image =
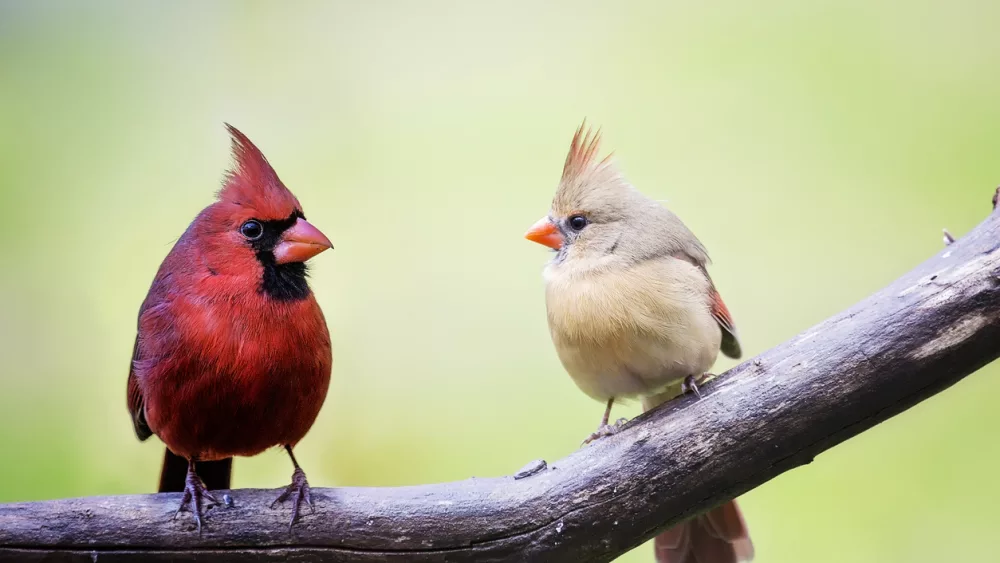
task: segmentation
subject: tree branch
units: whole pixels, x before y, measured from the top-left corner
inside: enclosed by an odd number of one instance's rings
[[[187,516],[170,520],[181,496],[177,494],[87,498],[0,505],[0,561],[205,561],[223,555],[230,561],[324,560],[341,562],[608,561],[654,536],[659,530],[745,492],[952,385],[1000,355],[1000,213],[993,213],[984,223],[888,287],[787,342],[727,372],[702,388],[703,400],[686,396],[636,418],[619,434],[600,441],[546,467],[541,462],[530,464],[518,476],[409,487],[313,489],[317,513],[305,515],[290,534],[287,525],[288,511],[268,509],[274,490],[235,490],[235,507],[210,509],[205,531],[199,537]]]

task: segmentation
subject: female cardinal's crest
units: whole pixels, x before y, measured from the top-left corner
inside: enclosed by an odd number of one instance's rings
[[[612,161],[612,153],[598,161],[601,139],[600,130],[595,131],[587,126],[585,121],[577,130],[572,140],[565,162],[561,180],[553,200],[552,208],[555,213],[567,215],[581,210],[582,208],[609,205],[621,199],[619,192],[627,183]],[[599,201],[594,201],[595,193]]]
[[[611,158],[610,154],[595,165],[595,160],[600,147],[601,137],[600,128],[596,132],[591,128],[587,128],[585,120],[577,130],[572,140],[570,149],[567,155],[562,176],[562,182],[567,183],[579,178],[587,171],[593,167],[598,168],[610,162]]]
[[[254,209],[260,219],[282,219],[301,209],[298,200],[283,184],[261,151],[239,130],[227,123],[226,127],[232,138],[232,146],[234,166],[228,173],[223,187],[217,195],[220,201]]]

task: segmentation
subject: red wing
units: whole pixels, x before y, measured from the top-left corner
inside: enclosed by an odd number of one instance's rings
[[[127,385],[127,405],[132,419],[135,432],[137,436],[140,440],[145,440],[151,436],[152,432],[147,423],[145,417],[142,392],[135,374],[134,364],[137,359],[138,353],[138,335],[135,342],[131,361]]]
[[[144,399],[141,386],[135,371],[135,364],[142,359],[139,345],[140,335],[142,333],[141,320],[147,310],[160,307],[166,304],[169,292],[173,282],[173,277],[167,264],[177,256],[178,245],[177,244],[164,261],[156,275],[146,297],[138,310],[137,333],[133,349],[127,384],[127,406],[132,419],[135,433],[140,440],[147,440],[153,433],[146,419],[144,409]]]
[[[741,347],[736,328],[729,311],[717,290],[713,287],[710,294],[711,304],[711,311],[713,316],[723,331],[721,350],[726,356],[737,359],[741,356]]]

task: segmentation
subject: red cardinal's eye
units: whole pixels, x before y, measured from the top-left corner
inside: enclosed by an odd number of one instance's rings
[[[259,239],[263,234],[263,226],[257,221],[253,220],[249,220],[240,227],[241,234],[246,238],[251,241]]]
[[[575,215],[569,218],[569,225],[574,231],[579,231],[586,227],[588,223],[588,221],[586,217],[582,215]]]

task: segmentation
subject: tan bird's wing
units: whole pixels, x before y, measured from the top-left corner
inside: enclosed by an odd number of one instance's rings
[[[722,330],[722,339],[720,350],[727,356],[734,359],[739,359],[742,354],[741,346],[735,324],[729,311],[716,288],[706,268],[706,262],[701,260],[690,252],[681,251],[674,254],[675,258],[688,261],[698,267],[704,274],[710,285],[709,301],[712,315]]]
[[[722,330],[722,340],[720,348],[723,353],[730,358],[737,359],[741,357],[741,348],[735,324],[729,311],[718,292],[713,285],[710,294],[710,302],[712,314]]]

